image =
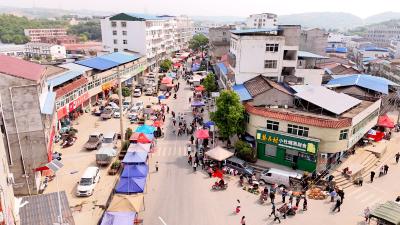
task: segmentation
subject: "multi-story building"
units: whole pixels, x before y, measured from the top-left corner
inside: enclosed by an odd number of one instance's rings
[[[54,111],[55,93],[50,91],[47,87],[46,81],[46,77],[63,71],[62,69],[50,66],[44,66],[12,57],[4,56],[0,56],[0,78],[1,114],[1,125],[7,145],[6,144],[7,161],[10,171],[13,175],[14,179],[14,193],[18,195],[37,194],[39,188],[41,177],[41,171],[52,157],[52,143],[54,136],[54,127],[52,126]]]
[[[25,45],[20,45],[8,44],[6,45],[0,45],[0,55],[4,55],[16,57],[20,57],[20,58],[24,57],[25,47]]]
[[[37,43],[31,42],[26,44],[25,45],[25,55],[30,58],[37,58],[35,57],[42,58],[48,58],[52,60],[61,59],[65,59],[66,57],[66,50],[64,46],[54,44],[42,43]]]
[[[45,43],[61,45],[68,44],[75,44],[79,42],[79,40],[77,36],[68,35],[66,36],[47,37],[40,37],[40,43]]]
[[[376,76],[382,77],[392,81],[396,83],[400,84],[400,59],[394,59],[390,60],[386,59],[377,59],[370,62],[370,73]]]
[[[25,36],[27,36],[29,37],[31,42],[40,42],[42,37],[48,37],[46,38],[55,37],[62,37],[67,36],[67,30],[64,28],[44,28],[42,29],[24,29]]]
[[[260,28],[268,29],[272,29],[277,28],[278,23],[277,22],[277,16],[276,14],[268,13],[262,13],[260,14],[253,14],[249,16],[246,20],[246,26],[247,28],[256,29],[262,29]]]
[[[213,61],[222,59],[221,58],[221,57],[229,52],[230,44],[230,38],[231,34],[230,30],[234,30],[234,26],[221,26],[223,27],[210,28],[209,31],[209,52],[212,59],[211,60]]]
[[[366,47],[368,48],[356,49],[354,53],[355,58],[354,59],[357,65],[357,67],[360,71],[369,73],[369,62],[376,59],[384,59],[389,57],[389,50],[385,48],[375,47]]]
[[[390,44],[391,40],[396,39],[400,39],[400,23],[395,21],[391,21],[385,24],[379,24],[367,27],[367,32],[365,36],[367,39],[380,47],[388,47]]]
[[[193,31],[193,35],[200,34],[202,34],[208,37],[209,36],[209,32],[210,28],[215,28],[223,25],[218,23],[212,22],[208,22],[204,21],[202,22],[198,22],[194,23]]]
[[[390,44],[388,48],[390,52],[390,56],[396,59],[400,58],[400,39],[395,39],[397,40],[392,40],[391,39]]]
[[[300,44],[299,48],[300,50],[309,52],[320,55],[325,55],[325,49],[327,45],[328,37],[328,33],[324,30],[317,28],[314,28],[310,29],[305,29],[301,30],[300,39]]]
[[[192,24],[191,20],[187,17],[155,16],[146,16],[135,14],[120,13],[110,17],[105,18],[101,20],[102,39],[104,50],[111,52],[124,51],[125,50],[136,52],[147,57],[149,67],[153,67],[160,60],[169,57],[170,53],[181,50],[187,47],[188,45]]]

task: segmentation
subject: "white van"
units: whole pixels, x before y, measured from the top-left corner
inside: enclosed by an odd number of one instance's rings
[[[116,146],[118,137],[116,133],[117,132],[108,132],[104,134],[103,139],[103,145],[101,146],[108,147],[116,148]]]
[[[291,186],[290,184],[291,184],[290,180],[292,179],[297,180],[301,180],[302,176],[301,174],[295,172],[291,172],[283,170],[272,168],[263,171],[260,175],[260,182],[262,182],[265,184],[276,184],[279,186],[283,186],[287,188]]]
[[[97,167],[88,167],[83,174],[79,182],[78,183],[76,194],[76,196],[90,196],[93,194],[95,186],[99,182],[100,176],[99,168]]]

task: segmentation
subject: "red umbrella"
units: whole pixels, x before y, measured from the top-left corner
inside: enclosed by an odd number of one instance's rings
[[[163,78],[161,83],[164,84],[171,84],[173,80],[173,78],[169,77],[165,77]]]
[[[150,141],[144,133],[140,133],[137,139],[137,142],[140,143],[144,144],[147,143],[151,143],[151,139]]]
[[[209,138],[209,131],[205,129],[200,129],[202,130],[197,130],[195,133],[196,138],[201,139],[205,139]]]
[[[156,120],[155,122],[154,120],[153,126],[156,127],[161,127],[163,125],[162,121],[158,120]]]
[[[200,92],[205,90],[204,86],[202,85],[198,86],[195,88],[195,92],[196,91]]]
[[[219,177],[217,178],[223,179],[223,172],[222,171],[217,169],[217,170],[213,172],[212,176],[215,177]]]

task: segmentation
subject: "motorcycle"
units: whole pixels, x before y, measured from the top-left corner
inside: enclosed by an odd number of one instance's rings
[[[263,204],[266,200],[267,202],[268,195],[263,193],[261,193],[260,198],[261,199],[259,199],[261,204]]]
[[[212,186],[213,191],[214,190],[223,190],[227,189],[228,185],[229,184],[225,183],[222,185],[217,182]]]
[[[77,138],[75,137],[73,138],[72,138],[64,140],[64,142],[62,144],[62,148],[66,148],[72,146],[75,142]]]

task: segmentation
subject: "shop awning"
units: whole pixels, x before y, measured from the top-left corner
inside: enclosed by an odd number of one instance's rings
[[[136,144],[130,144],[130,146],[129,146],[127,151],[129,152],[142,151],[150,152],[151,148],[151,144],[148,144],[138,143]]]
[[[141,211],[143,206],[144,198],[143,194],[129,195],[125,195],[118,194],[114,195],[110,204],[107,210],[109,212],[139,212]]]
[[[377,125],[380,126],[390,128],[394,128],[394,126],[395,126],[393,121],[389,118],[387,114],[384,114],[379,117]]]
[[[173,80],[173,78],[166,76],[168,77],[164,77],[161,82],[163,84],[171,84]]]
[[[205,129],[200,129],[202,130],[197,130],[195,133],[196,138],[201,139],[205,139],[209,138],[209,131]]]
[[[204,102],[198,101],[193,101],[191,105],[193,107],[200,107],[205,106]]]
[[[102,220],[101,225],[132,225],[136,217],[136,213],[134,212],[112,212],[106,211],[108,212],[105,212]]]
[[[389,201],[385,203],[380,205],[371,212],[370,216],[376,218],[380,219],[395,225],[400,225],[400,204],[396,203],[392,201]]]
[[[117,185],[116,189],[116,193],[123,193],[127,194],[136,193],[143,193],[145,188],[146,180],[146,178],[131,177],[129,178],[121,178]]]
[[[205,90],[205,87],[202,85],[200,85],[196,87],[195,90],[196,91],[201,92]]]
[[[153,134],[153,133],[156,129],[155,127],[147,125],[143,125],[139,127],[135,130],[135,132],[149,134]]]
[[[137,139],[138,144],[139,143],[143,143],[143,144],[147,143],[151,143],[153,141],[147,137],[144,133],[140,133]]]
[[[234,155],[233,154],[233,153],[219,146],[216,147],[204,153],[208,156],[208,157],[218,161],[222,161]]]

